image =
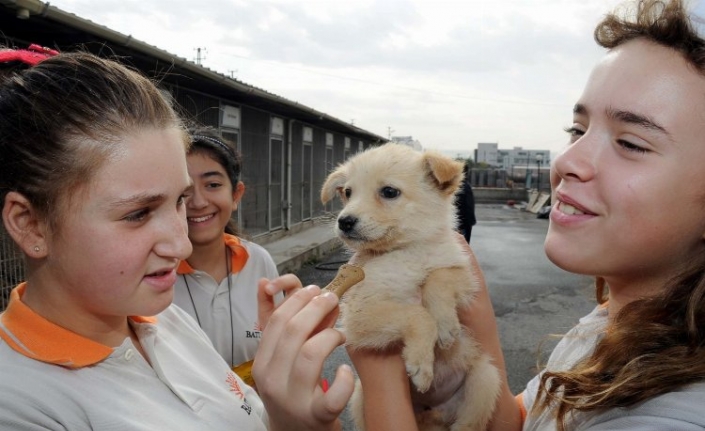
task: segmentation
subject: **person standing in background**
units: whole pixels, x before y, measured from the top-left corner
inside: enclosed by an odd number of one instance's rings
[[[456,195],[455,203],[457,218],[457,229],[464,237],[469,244],[473,227],[476,223],[474,196],[470,180],[468,163],[466,163],[463,168],[464,176],[463,181]]]

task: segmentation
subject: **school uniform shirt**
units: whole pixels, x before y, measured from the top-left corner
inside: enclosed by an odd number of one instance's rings
[[[272,279],[278,276],[276,265],[267,251],[260,245],[224,233],[223,241],[231,250],[231,272],[227,278],[218,283],[207,273],[193,269],[184,259],[177,270],[178,275],[176,283],[173,302],[194,318],[211,340],[216,349],[229,365],[237,366],[253,359],[259,343],[262,329],[258,323],[257,283],[263,277]],[[284,296],[278,295],[274,300],[279,303]],[[228,277],[230,281],[230,296],[228,292]]]
[[[119,430],[142,431],[167,430],[173,431],[214,430],[266,430],[268,420],[262,403],[253,389],[243,383],[220,358],[205,334],[188,315],[172,305],[155,317],[129,317],[129,323],[136,334],[149,362],[142,357],[128,336],[120,346],[113,348],[97,343],[48,321],[23,304],[21,299],[26,285],[22,284],[13,290],[8,308],[0,318],[0,429],[5,430],[110,431]]]
[[[678,390],[657,396],[627,408],[612,408],[603,412],[591,413],[577,413],[567,421],[567,429],[574,431],[702,431],[705,427],[705,415],[703,411],[705,404],[705,383],[699,382],[683,387]],[[569,331],[558,344],[549,358],[546,368],[555,371],[568,370],[593,352],[596,345],[602,337],[608,322],[608,311],[606,306],[598,306],[589,314],[580,320],[578,325]],[[526,418],[523,427],[523,431],[556,431],[556,423],[552,411],[543,411],[537,415],[531,415],[531,409],[536,399],[540,382],[540,374],[530,381],[523,393],[517,396]]]

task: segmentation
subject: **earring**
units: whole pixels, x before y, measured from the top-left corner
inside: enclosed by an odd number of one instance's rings
[[[41,250],[39,246],[34,246],[34,252],[38,253]]]

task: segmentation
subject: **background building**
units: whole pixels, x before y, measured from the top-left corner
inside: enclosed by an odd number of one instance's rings
[[[497,143],[479,143],[475,155],[475,164],[483,163],[496,168],[510,171],[515,168],[523,167],[524,169],[536,165],[538,160],[542,166],[546,168],[550,166],[551,156],[549,150],[527,150],[520,147],[515,147],[510,150],[499,149]]]
[[[475,165],[471,174],[471,180],[473,187],[522,187],[529,189],[550,190],[550,170],[551,156],[549,150],[528,150],[521,147],[515,147],[509,150],[499,149],[497,143],[479,143],[475,155]]]
[[[498,163],[498,143],[478,143],[477,148],[475,151],[475,155],[474,160],[476,164],[483,163],[490,166],[497,167]]]

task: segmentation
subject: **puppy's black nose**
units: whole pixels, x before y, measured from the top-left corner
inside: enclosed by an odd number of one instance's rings
[[[353,230],[354,227],[358,220],[356,217],[350,216],[344,216],[346,217],[339,218],[338,221],[338,226],[341,231],[347,233]]]

